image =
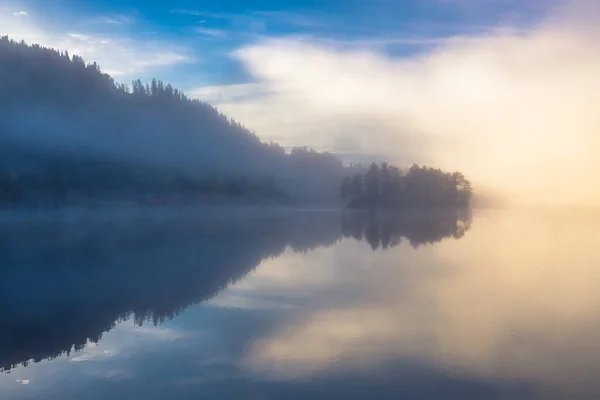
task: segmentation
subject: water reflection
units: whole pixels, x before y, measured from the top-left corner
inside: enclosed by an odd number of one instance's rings
[[[600,388],[595,372],[600,368],[600,353],[596,337],[600,329],[600,295],[596,286],[599,278],[600,214],[593,212],[523,210],[481,213],[469,234],[459,241],[447,241],[417,250],[405,243],[388,251],[366,254],[347,242],[336,246],[335,259],[326,261],[338,267],[335,278],[324,285],[307,284],[301,291],[286,286],[286,293],[297,304],[310,304],[253,342],[243,358],[246,370],[278,382],[300,382],[309,382],[340,394],[341,379],[356,379],[384,397],[393,398],[397,394],[413,398],[600,398]],[[241,286],[255,278],[264,282],[256,289],[273,291],[278,286],[264,283],[271,271],[260,270]],[[284,266],[270,266],[274,271]]]
[[[417,215],[281,210],[269,212],[204,212],[67,215],[60,218],[43,215],[2,223],[0,246],[4,259],[0,273],[0,361],[11,373],[0,373],[1,399],[124,398],[164,399],[229,398],[420,398],[493,399],[600,398],[596,372],[600,367],[597,334],[600,330],[600,268],[600,212],[564,210],[523,210],[477,212],[473,215],[457,212],[431,212]],[[24,360],[50,358],[99,337],[78,353],[17,367]],[[129,316],[127,323],[114,323]]]
[[[450,237],[457,239],[461,238],[470,229],[472,217],[470,209],[440,209],[418,212],[348,212],[344,213],[342,221],[342,228],[345,237],[352,237],[358,240],[366,240],[375,251],[379,248],[385,249],[399,245],[404,237],[415,248],[423,244],[433,244]]]
[[[470,216],[456,211],[402,215],[283,210],[260,213],[239,211],[195,212],[189,211],[182,213],[166,212],[54,214],[20,218],[5,218],[0,233],[0,253],[4,259],[0,271],[0,369],[7,371],[16,366],[53,358],[84,348],[88,342],[96,343],[121,320],[132,316],[139,326],[148,321],[156,325],[177,315],[188,306],[211,298],[224,288],[242,278],[264,260],[279,256],[288,248],[296,252],[303,252],[323,246],[331,246],[348,236],[367,240],[373,249],[386,248],[399,244],[404,236],[413,246],[436,242],[446,237],[460,238],[470,226]]]

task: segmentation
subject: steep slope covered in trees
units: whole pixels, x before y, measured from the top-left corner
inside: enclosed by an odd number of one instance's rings
[[[81,57],[38,46],[14,42],[3,36],[0,40],[0,184],[0,201],[21,196],[24,188],[50,192],[53,198],[60,198],[68,191],[123,193],[123,190],[175,191],[192,186],[201,193],[244,193],[244,187],[252,186],[255,193],[264,188],[276,197],[283,197],[280,188],[300,201],[330,201],[335,198],[337,183],[343,174],[343,164],[335,156],[302,148],[295,149],[288,155],[280,145],[263,143],[254,133],[219,112],[208,104],[188,97],[170,85],[155,80],[145,85],[137,79],[130,87],[114,81],[109,75],[102,73],[97,63],[86,64]],[[15,188],[21,188],[21,192],[15,196]]]

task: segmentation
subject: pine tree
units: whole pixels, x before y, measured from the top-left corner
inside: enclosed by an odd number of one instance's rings
[[[365,192],[367,200],[370,206],[376,206],[380,198],[380,172],[379,168],[376,163],[373,162],[370,167],[365,176]]]
[[[151,90],[150,92],[152,97],[158,97],[158,86],[157,81],[154,77],[151,82]]]
[[[353,177],[352,184],[352,198],[354,202],[359,201],[363,198],[364,194],[364,181],[362,173],[358,173]]]

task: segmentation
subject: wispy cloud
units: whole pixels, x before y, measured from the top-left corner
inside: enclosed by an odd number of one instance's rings
[[[81,362],[95,360],[105,358],[113,357],[118,353],[113,349],[108,349],[106,350],[100,349],[94,345],[88,345],[83,351],[76,356],[71,358],[71,362]]]
[[[77,33],[70,33],[66,35],[68,36],[75,39],[85,41],[90,39],[90,37],[86,35]]]
[[[331,17],[319,14],[304,12],[262,11],[251,11],[244,13],[220,13],[196,10],[178,9],[173,9],[170,13],[182,14],[205,18],[202,22],[207,22],[207,20],[219,20],[228,24],[231,29],[240,32],[264,32],[271,28],[284,29],[294,28],[304,30],[326,27],[331,21]]]
[[[173,9],[169,11],[171,12],[169,13],[177,14],[181,14],[194,16],[198,16],[203,15],[203,13],[199,11],[190,9]]]
[[[41,45],[80,55],[88,62],[98,62],[104,71],[112,74],[119,79],[126,79],[136,78],[141,74],[145,74],[154,69],[173,66],[180,64],[194,62],[195,58],[192,51],[184,46],[172,42],[153,39],[136,38],[124,33],[120,35],[100,33],[96,30],[89,32],[82,30],[76,32],[57,29],[48,29],[45,24],[41,23],[34,18],[23,19],[12,14],[0,14],[0,34],[7,35],[13,39],[18,40],[22,39],[29,43],[37,43]],[[109,21],[124,23],[131,20],[124,16],[96,17],[95,22],[114,23]]]
[[[195,32],[204,35],[209,36],[214,38],[225,39],[229,37],[228,33],[224,30],[220,29],[214,29],[202,27],[199,27],[194,29]]]
[[[302,12],[267,11],[255,11],[251,14],[258,18],[262,18],[271,21],[275,21],[284,24],[293,25],[297,27],[308,28],[319,28],[325,26],[327,18],[322,15],[318,15],[314,13]]]
[[[121,15],[115,15],[111,16],[101,16],[97,17],[92,21],[99,23],[113,25],[120,25],[129,24],[133,22],[133,18],[129,16]]]
[[[444,36],[399,35],[395,34],[384,36],[359,36],[352,38],[321,37],[313,35],[307,35],[298,34],[285,36],[286,40],[313,45],[317,45],[329,48],[348,49],[353,49],[363,51],[366,49],[373,50],[384,50],[393,46],[400,46],[408,48],[417,48],[422,50],[426,50],[432,46],[441,46],[449,43],[459,38],[466,40],[470,37],[464,35],[452,37]],[[261,36],[256,35],[256,38],[263,41],[268,41],[274,38],[265,35]]]
[[[266,300],[258,298],[254,298],[249,295],[244,295],[244,292],[240,295],[236,294],[235,291],[231,290],[204,304],[222,308],[247,309],[259,310],[272,309],[288,309],[293,308],[293,306],[284,302],[271,300]]]
[[[159,340],[174,341],[186,337],[186,333],[183,331],[175,329],[163,327],[158,327],[136,326],[133,330],[134,332],[147,338],[150,338],[154,340]]]
[[[251,98],[253,99],[257,96],[266,94],[270,92],[268,85],[261,83],[246,83],[242,84],[204,86],[193,89],[187,92],[189,95],[210,103],[215,103],[234,102],[247,100]]]
[[[19,17],[26,17],[30,15],[25,11],[17,11],[19,12],[14,12],[13,15]]]

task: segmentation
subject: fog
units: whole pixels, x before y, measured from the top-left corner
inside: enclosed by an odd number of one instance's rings
[[[599,321],[598,306],[600,297],[596,288],[598,255],[592,251],[600,238],[596,211],[502,211],[476,212],[472,230],[459,241],[444,241],[435,246],[423,246],[416,251],[405,243],[394,249],[366,256],[351,243],[342,242],[332,251],[323,249],[312,252],[301,261],[299,256],[288,253],[264,265],[225,292],[231,296],[238,294],[242,304],[245,296],[254,301],[278,295],[310,300],[312,310],[301,309],[292,323],[283,324],[251,345],[243,361],[243,367],[275,381],[302,380],[315,376],[334,376],[340,369],[370,371],[380,377],[385,375],[381,366],[395,358],[408,362],[424,358],[453,376],[467,376],[496,381],[543,382],[550,385],[550,394],[525,398],[594,398],[581,393],[597,392],[596,366],[598,362],[595,339]],[[394,374],[395,379],[406,378],[406,374]]]
[[[489,191],[521,204],[599,204],[600,184],[593,174],[600,166],[596,153],[600,150],[600,119],[594,107],[600,103],[600,49],[594,38],[599,33],[600,7],[589,0],[563,2],[527,28],[506,25],[490,27],[485,33],[425,40],[427,47],[393,56],[371,42],[339,42],[313,37],[263,37],[230,53],[255,80],[251,83],[197,88],[188,93],[216,105],[220,111],[242,122],[263,140],[274,140],[284,146],[309,146],[333,152],[354,161],[386,160],[406,167],[414,162],[462,172],[473,181],[477,193]],[[162,108],[160,113],[131,112],[118,107],[97,104],[91,97],[86,112],[74,109],[59,115],[47,103],[35,108],[29,98],[19,104],[14,98],[45,91],[47,87],[30,88],[31,78],[17,79],[9,69],[0,77],[16,95],[2,99],[15,108],[3,120],[7,140],[16,139],[25,146],[39,146],[59,154],[65,150],[115,156],[120,159],[205,170],[239,170],[240,165],[260,171],[272,170],[258,142],[249,136],[235,147],[233,136],[224,145],[219,133],[226,125],[202,127],[203,139],[190,134],[172,135],[172,131],[190,131],[204,115],[193,122]],[[146,67],[165,67],[191,60],[184,51],[168,43],[116,40],[85,33],[56,34],[26,15],[3,15],[1,33],[84,55],[88,63],[97,60],[119,79],[124,75],[147,74]],[[68,70],[56,76],[46,76],[50,86],[59,78],[69,82],[60,90],[67,97],[76,81],[66,79]],[[390,38],[389,43],[418,43],[418,39]],[[206,131],[216,132],[208,146]],[[279,149],[270,155],[279,158]],[[225,146],[216,152],[212,146]]]
[[[139,190],[184,190],[192,179],[195,183],[220,179],[241,179],[248,195],[252,186],[264,195],[269,187],[284,197],[309,202],[334,202],[338,200],[338,188],[344,169],[342,162],[334,156],[305,149],[293,149],[287,154],[281,146],[261,142],[258,136],[206,103],[188,98],[169,84],[154,80],[148,86],[137,80],[128,88],[102,73],[96,63],[86,63],[81,57],[26,43],[19,43],[0,36],[0,88],[4,95],[0,97],[0,166],[6,177],[15,174],[27,191],[41,193],[44,189],[57,195],[58,186],[89,193],[96,189],[121,194],[135,187]],[[18,197],[19,189],[6,190],[13,199]],[[275,185],[280,185],[287,193],[280,192]],[[10,187],[13,178],[6,178]]]
[[[600,120],[595,108],[600,104],[600,49],[595,38],[598,33],[599,6],[590,1],[576,1],[557,6],[540,21],[526,29],[507,26],[494,27],[483,34],[442,39],[430,50],[395,58],[370,48],[303,37],[268,38],[233,52],[257,81],[253,86],[235,87],[245,96],[222,96],[217,103],[221,110],[241,120],[265,137],[275,137],[284,143],[296,143],[302,139],[307,144],[340,151],[379,153],[400,164],[422,162],[452,170],[460,170],[473,180],[476,187],[494,188],[517,203],[555,204],[597,204],[600,200],[600,182],[593,176],[600,166],[598,157]],[[200,88],[198,94],[215,93],[215,88]]]

